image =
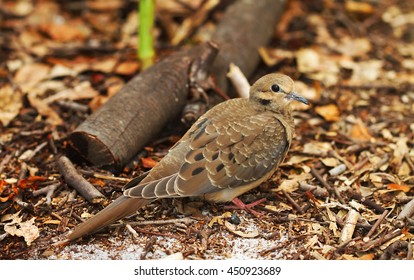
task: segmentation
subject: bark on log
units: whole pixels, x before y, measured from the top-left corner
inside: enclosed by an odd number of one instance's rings
[[[133,79],[97,111],[86,119],[71,135],[69,140],[70,146],[82,156],[96,166],[109,166],[118,169],[124,165],[149,141],[160,132],[167,122],[173,119],[179,114],[186,103],[187,96],[190,85],[197,81],[189,79],[205,79],[217,53],[217,48],[214,44],[208,43],[170,56],[143,72]]]
[[[258,47],[265,46],[275,31],[275,27],[285,7],[286,0],[261,0],[257,1],[251,0],[239,0],[227,9],[217,28],[212,38],[213,41],[218,44],[220,51],[213,66],[213,72],[216,78],[217,84],[223,92],[227,92],[229,87],[228,81],[226,77],[230,62],[235,64],[241,69],[245,76],[249,78],[257,66],[260,60]]]

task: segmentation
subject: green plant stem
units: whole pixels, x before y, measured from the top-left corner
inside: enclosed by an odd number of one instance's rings
[[[153,44],[152,30],[154,22],[154,0],[139,0],[139,26],[138,35],[139,33],[138,39],[139,37],[138,57],[142,64],[142,69],[146,69],[152,65],[155,53],[154,49]]]

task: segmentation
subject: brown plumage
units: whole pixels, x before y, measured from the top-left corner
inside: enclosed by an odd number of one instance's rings
[[[261,78],[251,87],[249,100],[238,98],[223,102],[214,107],[199,118],[181,139],[173,146],[169,152],[147,175],[135,178],[126,185],[122,196],[96,215],[78,226],[69,234],[68,239],[73,240],[96,231],[120,219],[133,213],[145,205],[157,199],[163,198],[200,196],[210,201],[219,202],[230,201],[260,184],[270,178],[284,158],[289,148],[293,136],[294,124],[290,104],[294,100],[307,104],[307,100],[294,92],[294,82],[287,76],[279,74],[270,74]]]

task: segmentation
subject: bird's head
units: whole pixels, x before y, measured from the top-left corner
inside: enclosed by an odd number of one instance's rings
[[[307,105],[309,105],[309,101],[294,91],[294,84],[293,80],[289,77],[285,75],[281,74],[272,73],[262,77],[253,84],[250,90],[250,99],[258,103],[263,106],[271,109],[278,110],[289,107],[288,105],[293,101],[298,101]]]

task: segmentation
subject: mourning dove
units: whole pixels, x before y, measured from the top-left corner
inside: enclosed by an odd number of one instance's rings
[[[250,98],[239,98],[228,100],[217,105],[208,111],[198,119],[180,140],[171,148],[169,152],[148,174],[136,178],[127,183],[122,196],[93,217],[79,225],[68,235],[68,240],[73,240],[101,229],[114,222],[133,213],[152,201],[163,198],[200,197],[213,202],[222,202],[231,201],[240,195],[256,187],[271,177],[286,155],[292,140],[294,128],[294,121],[292,115],[291,102],[295,100],[309,105],[307,100],[294,92],[294,82],[287,76],[280,74],[268,74],[256,81],[250,90]]]

